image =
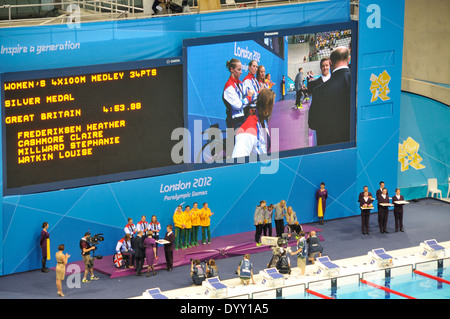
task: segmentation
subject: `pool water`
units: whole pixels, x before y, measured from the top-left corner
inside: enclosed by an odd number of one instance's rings
[[[394,291],[419,299],[450,299],[450,285],[442,282],[413,273],[410,273],[384,279],[367,280],[375,284],[389,288]],[[405,297],[373,287],[363,283],[343,285],[333,290],[329,289],[316,290],[316,292],[326,296],[338,299],[405,299]],[[430,275],[442,278],[450,281],[450,267],[445,269],[424,272]],[[289,298],[312,299],[321,299],[306,292],[304,296],[298,295]]]

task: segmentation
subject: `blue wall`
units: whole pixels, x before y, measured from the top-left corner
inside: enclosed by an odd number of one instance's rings
[[[358,64],[358,82],[357,139],[357,189],[362,191],[363,186],[367,185],[370,191],[378,189],[380,181],[384,181],[389,194],[393,194],[397,184],[397,165],[393,163],[397,160],[400,116],[400,90],[401,86],[404,1],[371,1],[365,0],[360,2]],[[373,100],[371,76],[379,77],[385,70],[390,77],[388,99],[383,100],[379,98]]]
[[[399,156],[399,160],[403,157],[408,156],[413,162],[404,163],[403,169],[400,161],[398,161],[398,185],[406,199],[422,198],[426,197],[428,178],[437,178],[438,182],[438,186],[442,193],[443,198],[447,195],[448,189],[448,178],[450,174],[450,108],[449,106],[429,98],[406,92],[402,92],[401,97],[401,117],[399,142],[399,147],[410,143],[414,145],[418,149],[404,146],[407,150],[412,149],[403,156]]]
[[[395,26],[383,21],[380,30],[369,29],[366,23],[359,24],[358,109],[371,108],[369,91],[371,71],[377,74],[387,67],[392,78],[389,84],[392,112],[379,118],[379,111],[365,113],[364,120],[358,110],[358,148],[285,158],[271,164],[280,166],[275,174],[262,174],[265,163],[252,163],[149,178],[20,196],[3,196],[0,236],[2,237],[0,275],[40,268],[39,232],[42,222],[47,221],[50,225],[52,259],[48,266],[55,266],[54,254],[58,244],[64,243],[72,261],[81,259],[78,246],[79,238],[87,231],[105,234],[106,240],[99,248],[99,254],[111,255],[117,240],[122,236],[127,217],[131,217],[137,222],[141,216],[156,214],[163,225],[169,224],[176,204],[207,201],[215,214],[212,218],[213,236],[253,230],[252,219],[255,205],[263,198],[272,203],[285,199],[296,211],[302,224],[317,220],[314,211],[314,190],[325,180],[330,195],[325,219],[345,217],[359,214],[356,198],[363,184],[368,184],[373,192],[379,179],[384,179],[391,192],[397,185],[397,152],[402,39],[403,33],[397,28],[403,26],[403,1],[377,1],[387,21],[395,21]],[[267,30],[284,27],[294,27],[350,21],[348,0],[331,1],[238,11],[165,18],[83,24],[78,29],[65,26],[49,26],[30,28],[0,29],[2,46],[35,46],[49,44],[81,43],[79,49],[9,55],[1,54],[0,73],[39,69],[46,69],[175,56],[182,54],[182,39],[187,38]],[[377,66],[377,58],[364,64],[366,56],[383,50],[394,52],[394,63],[388,66]],[[183,190],[161,193],[164,186],[179,183],[191,186]],[[361,1],[361,23],[365,18],[364,8],[367,1]],[[387,42],[382,34],[391,34]],[[382,111],[384,103],[380,103]]]

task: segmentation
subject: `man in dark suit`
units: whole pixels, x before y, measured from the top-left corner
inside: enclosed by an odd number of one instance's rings
[[[295,107],[300,107],[303,100],[305,94],[304,90],[303,77],[303,69],[304,68],[300,67],[294,81],[294,83],[296,94],[296,103]]]
[[[168,225],[166,229],[166,234],[164,239],[169,243],[164,243],[164,248],[166,263],[167,271],[171,271],[173,267],[173,245],[175,238],[175,236],[172,231],[173,226],[172,225]]]
[[[384,210],[383,209],[384,207],[380,205],[380,200],[382,192],[382,191],[385,187],[385,183],[382,181],[380,181],[379,184],[380,188],[376,191],[377,209],[378,213],[378,223],[380,226],[382,222],[383,214]],[[382,232],[381,229],[380,227],[380,232]],[[380,212],[381,210],[381,214]]]
[[[370,194],[366,189],[366,187],[363,189],[365,189],[359,197],[359,200],[361,212],[361,222],[362,234],[365,235],[369,235],[369,229],[370,211],[369,207],[372,205],[373,199]],[[366,205],[365,207],[363,206]]]
[[[385,183],[382,181],[380,181],[379,185],[380,187],[376,192],[377,207],[378,215],[378,221],[379,225],[381,223],[381,219],[383,216],[384,215],[380,214],[380,210],[383,211],[383,206],[380,205],[380,199],[382,192],[385,187]],[[387,194],[389,198],[388,191],[387,193]]]
[[[395,232],[398,232],[399,229],[402,232],[404,232],[403,223],[403,205],[405,204],[397,204],[396,202],[400,201],[404,201],[404,197],[400,194],[400,189],[397,188],[395,191],[396,193],[397,194],[392,197],[392,202],[394,205],[394,210],[395,228]]]
[[[380,181],[379,184],[380,188],[376,191],[376,198],[378,202],[380,196],[381,195],[384,188],[385,188],[385,184],[384,181]]]
[[[377,198],[378,202],[378,218],[379,228],[381,233],[388,233],[387,228],[388,214],[389,210],[389,206],[385,206],[380,204],[390,204],[389,197],[388,193],[386,188],[383,188],[381,195]]]
[[[330,79],[324,83],[314,88],[312,94],[313,98],[310,108],[308,121],[310,129],[316,130],[317,141],[317,145],[325,145],[346,142],[350,140],[350,104],[351,82],[350,69],[347,67],[350,60],[350,50],[346,47],[339,47],[334,49],[330,56],[330,60],[332,72]]]
[[[138,231],[137,235],[136,237],[132,239],[132,248],[134,249],[135,253],[136,270],[136,274],[137,276],[141,276],[142,275],[141,271],[144,264],[145,254],[145,248],[143,244],[143,240],[144,240],[142,231]]]

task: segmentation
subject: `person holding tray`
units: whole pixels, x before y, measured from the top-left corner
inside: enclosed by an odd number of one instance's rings
[[[175,238],[175,236],[172,231],[173,227],[173,226],[169,224],[166,228],[166,233],[164,238],[165,239],[156,241],[160,244],[164,245],[165,258],[167,271],[171,271],[173,268],[173,249]]]
[[[382,191],[381,195],[377,198],[378,200],[378,218],[379,228],[381,233],[388,233],[387,228],[389,206],[393,206],[390,203],[388,193],[386,188],[383,188]]]
[[[362,197],[360,194],[359,200],[361,212],[361,220],[362,234],[365,235],[369,235],[369,226],[370,214],[370,210],[374,208],[372,203],[373,203],[374,199],[370,196],[368,191],[367,190],[363,192]]]
[[[395,232],[399,231],[404,232],[403,221],[403,205],[407,203],[408,202],[404,201],[404,197],[400,194],[400,190],[398,187],[395,191],[396,195],[395,194],[392,198],[392,204],[394,204],[394,212],[395,228]]]

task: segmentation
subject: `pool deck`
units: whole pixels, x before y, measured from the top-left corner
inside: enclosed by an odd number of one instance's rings
[[[371,259],[368,254],[356,257],[331,261],[340,267],[340,272],[339,276],[343,276],[385,269],[370,263]],[[298,284],[307,284],[310,282],[332,278],[326,276],[317,274],[318,267],[317,264],[308,264],[305,269],[305,275],[300,277],[300,269],[296,267],[296,259],[291,257],[291,274],[284,280],[284,284],[276,287],[290,286]],[[390,267],[394,267],[414,264],[441,259],[442,257],[433,259],[421,256],[423,249],[418,246],[390,251],[385,252],[393,257],[392,264]],[[241,284],[239,278],[231,279],[220,281],[228,287],[227,298],[231,298],[235,296],[250,294],[268,289],[268,287],[262,284],[262,275],[255,273],[254,278],[256,284],[245,286]],[[206,288],[202,286],[195,286],[193,285],[189,287],[166,291],[161,293],[170,299],[206,299],[211,298],[205,295]],[[445,247],[445,258],[450,257],[450,241],[445,242],[440,242],[439,245]],[[147,298],[145,295],[133,297],[137,299]]]

